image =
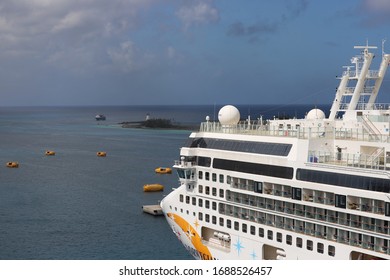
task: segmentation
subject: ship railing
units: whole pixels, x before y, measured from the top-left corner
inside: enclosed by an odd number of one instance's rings
[[[355,141],[380,142],[383,143],[390,143],[390,137],[389,135],[381,134],[374,134],[371,132],[359,128],[349,129],[341,128],[339,129],[335,129],[333,133],[334,133],[334,139],[350,140]]]
[[[387,160],[390,160],[386,158],[383,154],[378,156],[379,155],[356,154],[340,152],[334,152],[334,153],[322,151],[309,151],[307,161],[309,163],[318,163],[335,165],[340,166],[355,167],[360,168],[373,169],[386,170],[386,164]]]
[[[183,168],[191,168],[196,166],[196,162],[187,161],[179,160],[175,160],[174,163],[175,166]]]
[[[309,127],[287,128],[280,128],[276,126],[267,124],[262,124],[255,122],[247,123],[249,122],[241,122],[236,125],[224,126],[217,122],[203,122],[200,126],[199,132],[206,132],[230,134],[241,134],[280,137],[289,137],[302,139],[325,138],[339,139],[356,141],[379,142],[390,143],[390,135],[373,133],[364,129],[358,128],[341,128],[327,129],[323,127]],[[390,118],[385,116],[371,116],[367,118],[372,122],[390,122]],[[360,117],[358,120],[363,121]]]
[[[295,221],[295,225],[292,224],[290,220],[286,219],[280,210],[276,209],[274,213],[264,213],[264,211],[255,211],[239,206],[226,204],[225,207],[220,207],[219,213],[225,215],[266,225],[293,231],[299,233],[303,233],[308,235],[330,240],[337,240],[338,242],[372,250],[383,253],[390,254],[389,245],[385,242],[386,238],[379,237],[375,238],[375,242],[371,243],[371,234],[363,234],[362,238],[358,238],[356,233],[350,230],[343,230],[337,227],[337,225],[347,226],[356,229],[362,229],[370,232],[374,232],[387,235],[389,234],[389,228],[383,225],[379,225],[368,222],[353,220],[349,218],[331,215],[325,215],[324,219],[330,223],[335,224],[326,226],[328,230],[319,227],[317,228],[313,222],[312,218],[304,214],[308,211],[304,211],[300,216],[303,218],[310,218],[312,221],[306,223],[305,228],[302,225],[303,220],[297,219]],[[264,204],[263,209],[269,210]],[[334,231],[338,229],[337,233]],[[348,235],[348,231],[351,233]]]
[[[222,125],[218,122],[203,122],[201,123],[199,131],[202,132],[223,133],[228,134],[244,134],[264,136],[284,137],[301,138],[299,139],[319,138],[325,136],[325,132],[324,128],[320,127],[311,127],[285,128],[281,128],[275,125],[263,124],[256,121],[252,122],[242,121],[235,125]]]
[[[380,103],[374,104],[362,103],[358,103],[355,109],[356,110],[371,110],[386,111],[390,109],[390,104],[388,103]],[[349,103],[340,103],[339,108],[339,110],[344,111],[349,109]],[[373,92],[373,88],[371,87],[367,87],[364,92],[368,94],[370,94]],[[346,93],[351,94],[353,93],[353,87],[350,87],[346,88]]]
[[[347,74],[351,77],[357,78],[360,71],[350,70],[346,70],[348,71],[343,71],[343,74],[341,75],[346,76]],[[379,71],[377,70],[369,70],[367,73],[366,78],[378,78],[379,76]]]
[[[375,87],[373,86],[368,86],[364,87],[364,94],[372,94],[373,90],[374,92]],[[349,95],[352,95],[354,92],[356,87],[346,87],[345,89],[345,93]]]

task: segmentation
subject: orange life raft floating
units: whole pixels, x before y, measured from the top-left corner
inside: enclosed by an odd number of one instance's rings
[[[170,174],[172,173],[172,169],[170,168],[158,167],[160,168],[156,168],[155,171],[156,173],[163,174]]]
[[[19,166],[18,162],[7,162],[6,165],[7,167],[12,168],[18,168]]]
[[[152,192],[163,191],[164,187],[163,185],[159,184],[147,184],[143,186],[144,192]]]
[[[55,154],[55,152],[50,150],[47,150],[45,153],[45,155],[50,156],[54,156]]]
[[[100,157],[106,157],[106,152],[99,151],[101,152],[97,152],[97,156]]]

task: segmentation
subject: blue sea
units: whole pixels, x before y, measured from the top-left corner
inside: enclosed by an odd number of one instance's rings
[[[0,260],[51,260],[112,260],[193,259],[180,244],[163,217],[156,217],[143,213],[141,205],[156,204],[179,183],[176,175],[159,175],[154,172],[155,167],[170,167],[179,156],[179,150],[190,134],[190,130],[171,130],[122,128],[119,123],[127,121],[142,121],[148,113],[151,118],[167,118],[184,125],[198,125],[207,115],[215,119],[221,106],[133,106],[93,107],[0,107]],[[285,106],[263,105],[238,105],[243,119],[250,115],[254,119],[259,117],[288,116],[303,117],[313,106],[301,105]],[[143,184],[159,183],[165,186],[163,192],[143,193]],[[12,169],[5,166],[8,161],[19,161],[19,168]],[[96,114],[105,114],[108,120],[98,122],[94,118]],[[56,156],[45,156],[46,149],[56,151]],[[97,151],[106,151],[107,157],[96,157]],[[324,111],[328,113],[329,105]]]

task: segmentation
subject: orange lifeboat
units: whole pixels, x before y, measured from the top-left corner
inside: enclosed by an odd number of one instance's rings
[[[6,165],[7,167],[12,168],[18,168],[19,166],[18,162],[7,162]]]
[[[159,167],[155,169],[155,172],[159,174],[170,174],[172,173],[172,169],[170,168]]]
[[[152,192],[163,191],[164,187],[163,185],[159,184],[147,184],[143,186],[144,193],[145,192]]]
[[[54,156],[55,154],[55,152],[50,150],[47,150],[45,153],[45,155],[50,156]]]
[[[106,152],[99,151],[98,153],[97,151],[97,156],[100,157],[106,157]]]

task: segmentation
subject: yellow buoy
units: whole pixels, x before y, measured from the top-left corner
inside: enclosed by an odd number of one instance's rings
[[[6,165],[7,167],[12,168],[18,168],[19,166],[18,162],[7,162]]]
[[[163,185],[159,184],[147,184],[143,186],[144,192],[152,192],[163,191],[164,187]]]
[[[170,174],[172,173],[172,169],[170,168],[159,167],[155,169],[155,172],[161,174]]]
[[[45,153],[45,155],[50,156],[54,156],[55,154],[55,152],[50,150],[47,150]]]
[[[97,156],[100,157],[106,157],[106,152],[99,151],[101,152],[97,152]]]

